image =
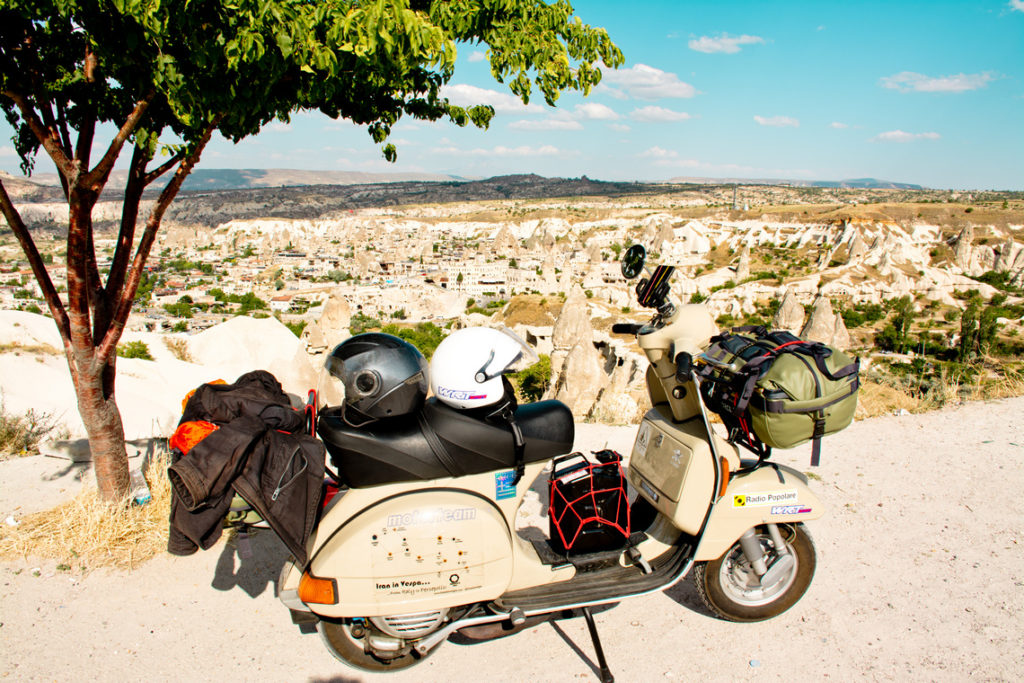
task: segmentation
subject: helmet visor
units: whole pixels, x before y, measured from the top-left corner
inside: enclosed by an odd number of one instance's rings
[[[501,349],[496,349],[494,358],[489,360],[484,371],[488,377],[493,377],[498,375],[518,372],[527,368],[539,361],[538,355],[528,343],[507,327],[496,328],[513,343],[500,345]]]
[[[344,406],[346,394],[343,378],[345,374],[344,369],[344,361],[333,356],[329,355],[319,373],[317,385],[317,394],[321,409],[331,407],[339,407]]]

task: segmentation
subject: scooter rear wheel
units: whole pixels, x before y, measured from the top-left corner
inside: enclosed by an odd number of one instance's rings
[[[331,621],[321,619],[317,624],[317,628],[327,648],[335,658],[356,669],[372,672],[392,672],[409,668],[423,661],[439,649],[439,645],[422,655],[414,649],[406,648],[399,652],[375,654],[371,648],[366,647],[366,637],[358,638],[353,635],[350,623]]]
[[[754,622],[769,619],[787,610],[799,600],[810,585],[816,567],[816,555],[813,541],[802,523],[778,526],[788,551],[793,557],[793,565],[767,585],[763,585],[748,562],[738,541],[716,560],[698,563],[694,568],[693,579],[699,594],[707,607],[723,619],[740,622]],[[770,568],[781,556],[772,543],[767,527],[759,526],[754,530],[766,555],[766,563]]]

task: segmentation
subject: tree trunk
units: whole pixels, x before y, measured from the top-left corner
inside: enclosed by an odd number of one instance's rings
[[[112,358],[109,364],[92,363],[88,369],[79,367],[78,379],[75,387],[81,416],[88,436],[99,493],[102,499],[113,501],[121,499],[128,494],[130,485],[128,464],[123,425],[114,394],[115,362]]]

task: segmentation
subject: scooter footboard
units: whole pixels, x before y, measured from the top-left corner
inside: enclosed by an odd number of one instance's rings
[[[725,493],[714,505],[695,555],[696,562],[717,559],[748,529],[764,523],[791,523],[820,518],[825,512],[824,506],[810,489],[806,477],[795,469],[782,465],[771,465],[731,478]]]

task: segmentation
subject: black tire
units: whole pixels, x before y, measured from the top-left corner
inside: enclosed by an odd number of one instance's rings
[[[779,531],[795,561],[793,567],[770,586],[763,587],[744,556],[738,540],[719,559],[695,564],[693,580],[704,603],[710,610],[723,619],[740,622],[754,622],[769,619],[782,613],[794,605],[803,596],[810,584],[816,567],[816,554],[813,541],[802,523],[792,524],[779,524]],[[767,563],[770,568],[779,556],[765,526],[758,526],[755,530],[767,557]]]
[[[421,654],[413,649],[407,648],[400,652],[377,655],[364,649],[364,638],[357,638],[352,635],[351,625],[343,621],[335,621],[322,619],[317,623],[317,628],[327,648],[335,658],[352,667],[360,670],[377,673],[398,671],[412,667],[426,659],[439,649],[440,645],[436,646],[425,654]]]

